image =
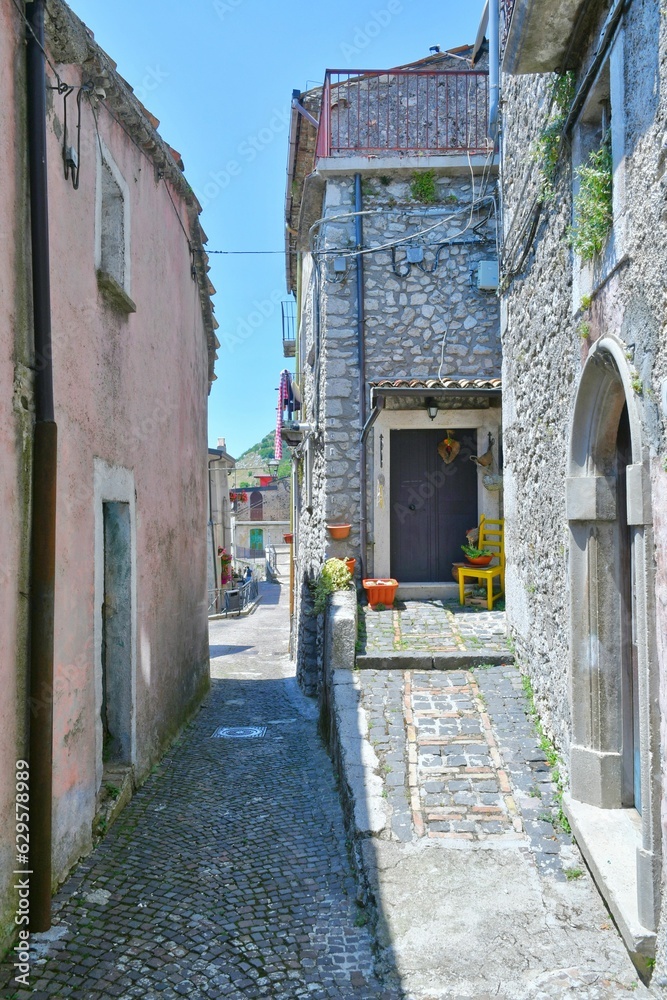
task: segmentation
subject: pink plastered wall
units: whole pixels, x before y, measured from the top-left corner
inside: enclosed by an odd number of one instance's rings
[[[177,192],[156,174],[155,166],[100,104],[97,110],[100,140],[125,182],[129,207],[131,294],[137,311],[128,315],[110,304],[98,287],[95,256],[99,166],[98,135],[89,101],[82,102],[82,148],[78,191],[63,176],[61,155],[62,99],[54,95],[48,124],[54,389],[59,438],[56,610],[56,659],[54,739],[54,865],[56,872],[66,869],[89,844],[100,775],[99,571],[101,498],[95,487],[96,463],[132,476],[133,484],[135,605],[135,657],[134,740],[136,773],[140,779],[195,704],[206,683],[208,658],[205,593],[206,445],[207,346],[197,283],[193,280],[187,239],[188,219]],[[70,84],[79,83],[78,67],[58,68]]]

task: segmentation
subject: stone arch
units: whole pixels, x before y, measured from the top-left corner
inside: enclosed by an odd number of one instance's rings
[[[626,854],[626,864],[636,868],[637,915],[642,926],[652,931],[656,926],[659,887],[660,821],[656,778],[659,772],[659,721],[655,711],[657,683],[653,627],[653,544],[650,483],[640,409],[623,343],[608,335],[595,343],[585,364],[578,387],[570,435],[567,486],[567,515],[569,526],[570,654],[570,689],[572,724],[570,755],[571,798],[574,815],[578,803],[599,810],[620,810],[607,816],[610,824],[627,816],[627,824],[642,831],[635,858]]]

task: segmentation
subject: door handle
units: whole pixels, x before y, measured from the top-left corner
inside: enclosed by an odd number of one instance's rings
[[[409,505],[409,509],[413,511],[416,510],[416,505],[413,503]]]

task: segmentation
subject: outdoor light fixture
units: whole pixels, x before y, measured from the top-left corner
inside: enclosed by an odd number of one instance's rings
[[[277,478],[276,477],[277,470],[280,464],[279,460],[275,458],[267,460],[267,465],[270,472],[273,478]]]
[[[433,398],[428,398],[426,401],[426,408],[430,419],[433,420],[435,419],[438,413],[438,408],[437,401]]]

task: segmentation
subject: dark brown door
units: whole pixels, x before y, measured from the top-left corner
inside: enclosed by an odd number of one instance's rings
[[[634,807],[641,813],[641,786],[637,647],[635,601],[636,590],[633,575],[632,543],[633,529],[627,522],[627,467],[632,461],[632,445],[628,411],[625,405],[620,418],[616,442],[617,461],[618,553],[619,557],[618,580],[620,595],[621,658],[622,662],[623,746],[622,796],[623,806]]]
[[[477,466],[469,460],[469,456],[476,453],[476,431],[472,429],[456,430],[455,437],[462,444],[459,454],[451,464],[445,465],[436,448],[447,433],[441,429],[392,431],[390,442],[391,468],[390,501],[390,556],[391,576],[402,582],[443,582],[452,580],[451,563],[464,561],[460,546],[466,542],[465,532],[478,524],[477,487]]]

